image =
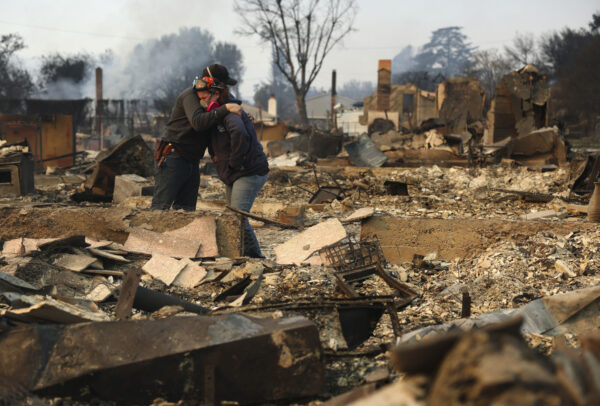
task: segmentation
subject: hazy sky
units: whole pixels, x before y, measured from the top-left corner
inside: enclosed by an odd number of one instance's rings
[[[270,50],[251,37],[241,37],[233,32],[241,22],[233,10],[233,0],[0,0],[0,34],[15,33],[21,34],[28,48],[18,54],[30,64],[32,58],[55,52],[66,53],[86,52],[99,53],[111,48],[116,54],[126,54],[133,46],[142,41],[178,31],[180,27],[198,26],[211,32],[217,41],[225,41],[237,44],[243,52],[246,71],[241,89],[243,98],[251,100],[255,84],[268,79],[270,70]],[[423,0],[419,1],[391,0],[358,0],[359,11],[355,22],[356,32],[352,33],[329,55],[315,85],[328,89],[332,69],[337,69],[338,83],[342,84],[350,79],[376,81],[377,59],[391,59],[406,45],[420,46],[428,41],[432,30],[457,24],[474,44],[482,48],[499,48],[510,43],[517,32],[539,35],[566,27],[577,28],[587,26],[593,13],[600,10],[600,0],[504,0],[500,1],[480,0]]]

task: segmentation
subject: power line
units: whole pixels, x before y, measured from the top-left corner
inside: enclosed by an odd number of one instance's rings
[[[1,20],[0,19],[0,24],[4,24],[44,30],[67,33],[88,35],[93,36],[128,40],[143,41],[153,39],[151,38],[147,38],[124,36],[114,35],[95,32],[91,32],[72,30],[67,30],[59,28],[17,23]],[[405,46],[363,46],[351,47],[341,46],[336,48],[333,50],[342,51],[348,51],[389,50],[400,49]],[[480,45],[502,43],[510,42],[512,40],[505,39],[500,40],[493,40],[481,42],[478,44]],[[269,44],[262,44],[260,45],[244,45],[244,48],[263,48]]]
[[[40,29],[50,31],[62,32],[66,33],[81,34],[93,36],[123,39],[141,41],[147,40],[150,38],[143,38],[122,36],[107,34],[90,32],[71,30],[67,30],[53,27],[49,27],[17,23],[0,20],[0,24],[4,24],[24,27],[29,28]]]

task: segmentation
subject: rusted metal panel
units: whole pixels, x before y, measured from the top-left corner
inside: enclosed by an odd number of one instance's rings
[[[227,401],[245,404],[318,395],[326,390],[318,331],[313,323],[302,317],[274,320],[258,319],[238,314],[224,316],[204,317],[177,317],[169,319],[78,324],[69,326],[53,325],[37,325],[5,332],[0,338],[0,375],[13,384],[45,396],[68,396],[84,400],[94,398],[114,401],[118,404],[148,404],[158,397],[171,401],[188,401],[213,398],[216,404]]]
[[[69,115],[54,115],[50,121],[44,121],[41,123],[42,145],[42,154],[41,158],[44,162],[44,166],[69,167],[74,165],[75,159],[74,154],[75,150],[73,132],[73,118]],[[56,159],[50,160],[56,157],[63,157]]]
[[[278,123],[273,125],[267,125],[262,122],[255,123],[255,128],[258,135],[259,140],[269,141],[276,140],[280,140],[284,139],[288,131],[288,126],[282,123]]]
[[[66,167],[73,166],[75,149],[74,145],[73,128],[73,120],[71,115],[51,115],[49,120],[42,120],[39,116],[31,115],[0,115],[0,137],[10,143],[16,143],[27,139],[35,161],[40,162],[42,166],[51,166]],[[58,159],[51,159],[56,157],[62,157]]]
[[[33,116],[17,115],[6,115],[0,114],[0,138],[7,141],[8,144],[18,143],[26,139],[29,144],[31,153],[32,153],[36,161],[41,159],[42,155],[42,136],[40,120]]]

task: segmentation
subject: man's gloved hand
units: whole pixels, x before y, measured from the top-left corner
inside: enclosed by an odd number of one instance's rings
[[[230,113],[233,113],[238,115],[241,116],[242,110],[242,106],[236,103],[227,103],[225,105],[227,109]]]

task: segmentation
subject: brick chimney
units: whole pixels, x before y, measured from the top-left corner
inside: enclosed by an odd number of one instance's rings
[[[378,60],[378,73],[377,96],[377,111],[388,111],[390,108],[391,78],[391,59]]]
[[[276,119],[277,121],[277,101],[274,95],[272,94],[269,99],[268,102],[267,110],[268,114],[272,115],[275,121]]]

